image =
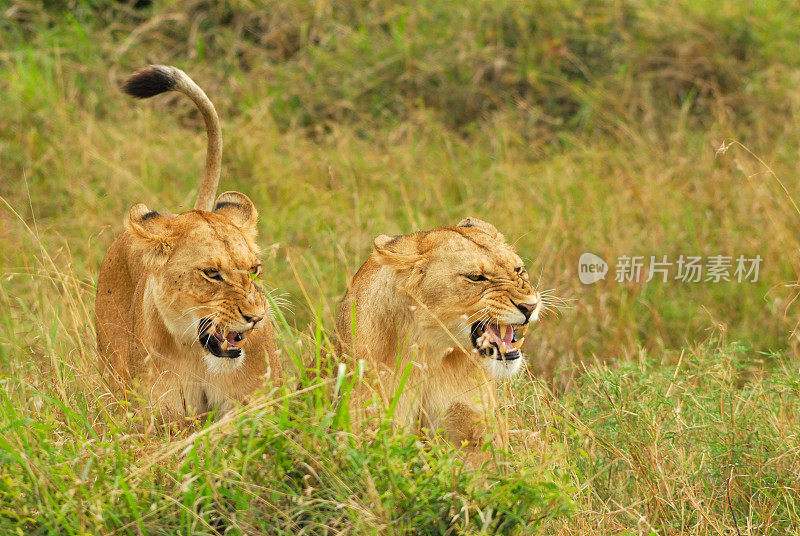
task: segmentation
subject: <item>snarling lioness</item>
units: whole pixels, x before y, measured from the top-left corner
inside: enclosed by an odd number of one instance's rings
[[[371,256],[355,275],[337,314],[337,338],[342,352],[363,360],[377,373],[377,385],[385,403],[395,400],[394,418],[406,425],[416,424],[431,431],[442,429],[451,442],[478,447],[485,440],[487,418],[494,410],[494,380],[513,376],[523,367],[523,359],[520,350],[527,325],[538,318],[541,298],[532,286],[524,263],[494,226],[474,218],[466,218],[457,226],[393,237],[383,235],[376,238]],[[363,397],[355,396],[356,405],[363,404]],[[406,370],[411,373],[403,380]]]
[[[190,97],[204,117],[208,138],[206,169],[194,210],[178,214],[161,214],[140,203],[132,207],[124,222],[125,229],[110,246],[103,261],[98,280],[95,321],[99,354],[110,382],[127,390],[136,388],[157,411],[168,418],[197,415],[214,409],[225,411],[259,387],[268,375],[276,376],[280,371],[267,299],[256,281],[261,271],[256,242],[257,209],[245,194],[227,191],[214,201],[221,165],[221,131],[216,111],[205,93],[181,70],[166,66],[151,66],[136,73],[123,85],[124,92],[142,99],[168,91],[178,91]]]

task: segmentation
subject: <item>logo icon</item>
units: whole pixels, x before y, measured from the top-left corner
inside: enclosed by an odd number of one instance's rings
[[[582,283],[588,285],[592,284],[604,278],[608,272],[608,265],[600,256],[587,252],[581,255],[579,259],[579,278]]]

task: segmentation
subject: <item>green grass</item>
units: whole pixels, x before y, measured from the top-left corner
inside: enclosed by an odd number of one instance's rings
[[[389,2],[277,2],[172,0],[139,10],[115,1],[9,2],[0,21],[0,520],[0,532],[13,534],[270,533],[299,534],[789,534],[800,531],[798,409],[800,401],[795,308],[800,217],[789,198],[799,192],[797,72],[800,15],[778,2],[710,6],[707,2],[431,1],[410,8]],[[207,89],[222,116],[225,144],[221,188],[247,192],[259,209],[265,283],[289,299],[279,343],[288,360],[321,365],[232,416],[168,434],[151,429],[135,410],[111,399],[95,366],[93,299],[99,263],[132,203],[175,212],[192,206],[206,147],[200,117],[178,96],[133,103],[116,89],[126,75],[149,62],[176,63]],[[513,241],[544,287],[572,300],[573,307],[543,320],[528,337],[529,373],[500,389],[512,440],[482,471],[465,468],[450,446],[409,436],[378,422],[372,435],[347,434],[348,418],[336,396],[337,364],[320,358],[339,298],[377,236],[453,224],[468,214],[491,221]],[[761,255],[764,260],[758,283],[579,284],[576,264],[586,250],[611,261],[620,255]],[[349,370],[337,386],[342,395],[354,382]]]

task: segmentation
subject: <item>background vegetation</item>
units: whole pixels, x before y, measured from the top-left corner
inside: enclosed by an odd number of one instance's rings
[[[0,528],[7,533],[301,533],[786,534],[800,531],[799,374],[794,326],[800,216],[791,199],[798,190],[800,12],[782,2],[738,3],[623,1],[432,0],[411,6],[369,0],[279,2],[174,0],[149,3],[10,0],[0,7],[0,508]],[[245,191],[260,209],[266,280],[293,304],[280,334],[284,352],[301,361],[318,352],[348,279],[369,253],[373,237],[451,224],[470,214],[491,221],[511,239],[546,288],[572,300],[572,307],[545,318],[528,339],[529,373],[502,388],[512,429],[509,453],[482,471],[468,471],[447,445],[423,443],[384,426],[371,437],[352,439],[329,391],[346,390],[351,379],[323,366],[321,379],[298,378],[304,391],[274,391],[240,414],[168,436],[140,427],[108,394],[94,367],[93,299],[99,263],[129,207],[136,202],[175,212],[191,207],[206,149],[200,117],[179,95],[134,104],[116,89],[123,77],[147,63],[175,64],[190,73],[213,99],[222,117],[225,141],[223,188]],[[579,283],[576,259],[587,250],[612,262],[618,255],[761,255],[764,259],[758,283]]]

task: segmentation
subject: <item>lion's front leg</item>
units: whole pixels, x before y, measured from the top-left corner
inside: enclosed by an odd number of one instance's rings
[[[444,416],[442,426],[446,435],[447,439],[457,446],[466,444],[469,448],[480,448],[485,441],[487,429],[482,412],[476,408],[464,402],[456,401],[449,405]]]
[[[443,420],[443,428],[448,440],[456,446],[463,446],[467,465],[477,469],[489,460],[490,453],[482,448],[487,441],[491,441],[488,432],[485,415],[479,408],[460,401],[453,401],[446,410]]]

